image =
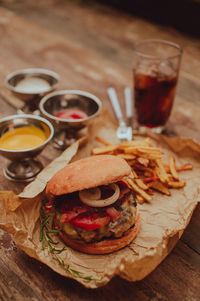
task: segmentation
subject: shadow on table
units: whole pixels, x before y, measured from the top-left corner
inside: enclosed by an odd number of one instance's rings
[[[117,0],[98,0],[99,2],[107,4],[123,10],[127,12],[144,18],[158,23],[164,25],[168,25],[173,27],[183,32],[194,35],[200,37],[200,31],[199,33],[200,23],[200,0],[168,0],[164,1],[156,0],[148,1],[150,0],[123,0],[125,1]]]

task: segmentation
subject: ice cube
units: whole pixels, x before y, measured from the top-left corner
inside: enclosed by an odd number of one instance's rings
[[[159,76],[162,77],[167,77],[175,75],[175,72],[172,65],[170,61],[164,60],[165,61],[161,61],[158,67]]]

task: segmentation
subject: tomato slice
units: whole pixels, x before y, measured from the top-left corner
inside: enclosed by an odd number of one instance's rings
[[[110,218],[108,215],[104,214],[104,215],[96,213],[90,213],[90,214],[76,217],[69,221],[74,226],[79,227],[86,230],[95,230],[99,228],[104,226],[109,223],[110,219]]]

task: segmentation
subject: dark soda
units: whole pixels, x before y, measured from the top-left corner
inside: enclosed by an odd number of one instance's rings
[[[137,115],[137,121],[139,125],[151,128],[157,127],[161,127],[166,124],[170,114],[172,108],[175,92],[177,81],[177,74],[174,73],[172,76],[168,76],[160,74],[154,75],[146,75],[142,73],[134,72],[135,82],[135,111]]]

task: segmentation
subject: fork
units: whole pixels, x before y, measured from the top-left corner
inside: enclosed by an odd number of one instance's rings
[[[108,88],[108,94],[112,105],[116,116],[118,120],[119,124],[119,126],[116,133],[119,140],[123,142],[124,141],[131,141],[132,139],[132,127],[130,126],[126,126],[126,124],[124,121],[123,116],[121,110],[116,92],[114,88]]]
[[[131,89],[130,87],[126,87],[124,91],[125,97],[126,113],[127,121],[127,125],[131,127],[132,127],[133,121],[133,113],[132,100],[132,96]]]

